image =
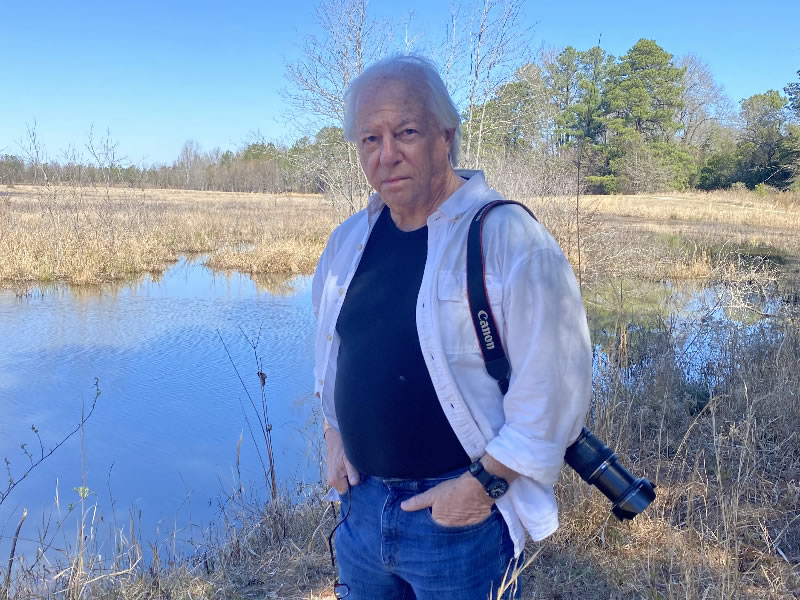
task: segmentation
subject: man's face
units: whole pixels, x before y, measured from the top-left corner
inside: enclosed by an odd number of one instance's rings
[[[382,81],[378,80],[362,90],[358,97],[356,107],[356,140],[361,165],[369,182],[391,209],[404,211],[427,206],[443,192],[450,167],[448,155],[454,132],[443,132],[426,107],[419,93],[414,92],[413,86],[401,81]]]

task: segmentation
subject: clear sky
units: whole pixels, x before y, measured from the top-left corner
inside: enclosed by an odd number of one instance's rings
[[[203,148],[237,149],[257,129],[267,138],[290,143],[298,136],[288,119],[279,91],[284,85],[285,63],[297,57],[302,36],[317,32],[313,0],[143,1],[125,2],[82,0],[76,2],[0,0],[0,153],[20,154],[28,126],[33,126],[51,158],[70,146],[83,149],[90,127],[101,134],[109,130],[121,153],[134,165],[173,161],[188,138],[198,141]],[[623,55],[639,38],[649,38],[677,57],[692,52],[705,62],[734,103],[753,94],[783,87],[796,79],[800,63],[800,0],[757,2],[750,0],[674,0],[670,2],[613,1],[605,2],[528,0],[522,12],[525,23],[531,26],[530,48],[574,46],[581,51],[595,45],[602,34],[602,47],[615,56]],[[400,27],[412,10],[411,32],[424,34],[417,47],[439,44],[451,5],[447,0],[372,0],[369,9]]]

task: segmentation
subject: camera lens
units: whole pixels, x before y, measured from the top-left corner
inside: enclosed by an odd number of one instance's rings
[[[586,482],[597,487],[612,503],[612,512],[619,520],[632,519],[649,505],[655,497],[654,486],[645,478],[636,478],[620,464],[614,452],[600,441],[588,428],[584,427],[579,437],[566,451],[565,460]]]

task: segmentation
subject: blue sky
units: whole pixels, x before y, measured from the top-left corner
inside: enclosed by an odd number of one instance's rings
[[[35,124],[37,133],[51,158],[70,146],[83,149],[90,127],[98,134],[109,130],[121,154],[135,164],[173,161],[188,138],[198,141],[203,148],[237,149],[257,129],[267,138],[290,143],[299,133],[287,120],[286,108],[278,91],[284,86],[285,63],[297,57],[302,36],[317,32],[313,0],[271,1],[186,2],[38,1],[0,0],[0,153],[19,153],[28,126]],[[800,62],[800,1],[677,0],[667,3],[626,1],[612,2],[545,2],[529,0],[523,10],[524,23],[531,26],[530,48],[573,46],[580,50],[594,46],[601,34],[603,48],[619,57],[641,38],[651,38],[676,57],[692,52],[704,61],[733,101],[796,81]],[[450,10],[448,0],[371,1],[369,9],[399,27],[412,10],[411,33],[424,33],[417,48],[439,43]]]

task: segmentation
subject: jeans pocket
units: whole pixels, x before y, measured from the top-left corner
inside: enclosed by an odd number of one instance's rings
[[[465,525],[460,525],[454,526],[442,524],[435,520],[432,514],[432,508],[428,507],[423,510],[429,522],[439,531],[454,533],[459,533],[472,532],[495,523],[498,518],[502,518],[495,505],[492,505],[489,515],[484,519],[478,522]]]

